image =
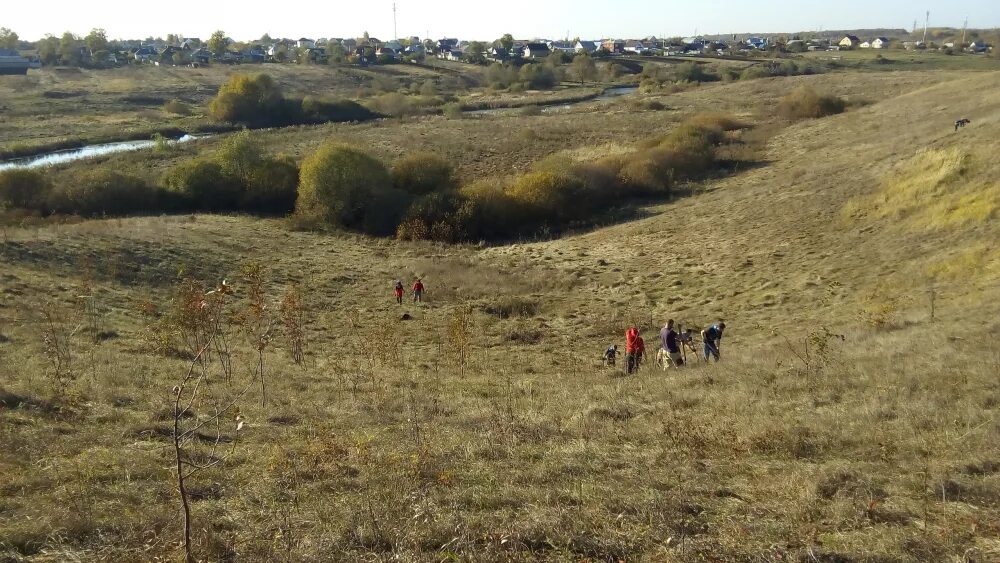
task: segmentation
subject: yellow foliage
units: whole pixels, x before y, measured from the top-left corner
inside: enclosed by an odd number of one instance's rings
[[[1000,278],[1000,248],[995,245],[991,246],[984,243],[960,252],[948,258],[932,264],[927,269],[928,275],[940,281],[975,280],[981,282]]]
[[[913,228],[935,230],[986,222],[994,217],[1000,207],[1000,186],[990,173],[986,173],[981,159],[964,150],[954,149],[931,149],[919,153],[904,163],[884,180],[878,192],[874,195],[854,198],[845,205],[842,215],[848,220],[871,219],[890,219],[904,221]]]

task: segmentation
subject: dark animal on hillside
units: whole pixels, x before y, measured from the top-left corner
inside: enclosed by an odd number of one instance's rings
[[[962,128],[967,125],[971,124],[971,120],[964,118],[960,119],[955,122],[955,131],[958,131],[958,129]]]

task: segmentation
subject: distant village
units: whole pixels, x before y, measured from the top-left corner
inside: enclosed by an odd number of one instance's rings
[[[15,49],[0,49],[0,74],[25,74],[28,70],[46,65],[78,66],[104,68],[138,64],[197,67],[212,64],[283,63],[328,63],[370,65],[410,62],[419,63],[431,58],[475,64],[504,63],[518,64],[556,56],[568,59],[583,54],[595,57],[660,56],[716,56],[751,57],[787,53],[865,49],[939,50],[951,53],[983,54],[992,51],[993,46],[977,38],[968,42],[895,40],[885,36],[865,38],[847,34],[840,38],[801,38],[797,36],[735,36],[725,39],[707,37],[573,40],[518,40],[509,35],[491,42],[472,41],[449,38],[434,40],[412,37],[384,41],[366,34],[360,38],[274,39],[266,36],[256,41],[237,42],[218,32],[208,39],[174,36],[163,39],[109,41],[102,36],[91,42],[95,32],[83,39],[66,34],[59,38],[51,36],[33,44],[23,42]]]

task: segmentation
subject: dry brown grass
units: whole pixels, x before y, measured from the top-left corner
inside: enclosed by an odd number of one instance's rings
[[[187,363],[143,347],[144,324],[136,308],[169,301],[178,271],[213,284],[236,275],[251,258],[268,266],[266,294],[275,307],[293,284],[310,306],[302,323],[307,344],[301,365],[276,345],[267,354],[269,407],[250,400],[241,410],[247,422],[236,455],[194,482],[197,554],[205,559],[286,560],[366,559],[615,560],[989,561],[999,557],[1000,450],[997,438],[1000,290],[985,277],[940,285],[932,323],[925,283],[934,264],[998,266],[996,221],[973,221],[937,228],[867,212],[845,224],[841,209],[855,198],[878,198],[894,168],[926,148],[965,151],[988,142],[1000,113],[996,73],[962,77],[912,74],[913,95],[879,75],[849,78],[897,93],[879,104],[771,133],[766,165],[706,184],[699,195],[647,210],[647,218],[560,240],[483,249],[291,232],[279,221],[207,216],[118,220],[6,229],[0,244],[0,367],[0,554],[18,558],[142,560],[178,556],[179,522],[166,456],[169,389]],[[652,346],[652,330],[669,317],[699,328],[721,315],[728,321],[723,363],[664,373],[650,368],[632,379],[598,366],[600,353],[628,320],[640,321]],[[84,332],[72,335],[74,378],[66,384],[53,377],[35,310],[85,314],[81,294],[104,308],[103,324],[118,336],[97,343]],[[769,110],[789,85],[808,81],[839,89],[827,76],[753,82],[762,91],[750,108],[744,102],[747,85],[719,85],[675,102],[682,108],[715,101],[727,111]],[[486,127],[431,120],[361,130],[366,140],[431,131],[485,135]],[[422,276],[429,289],[424,306],[396,306],[390,281]],[[974,125],[955,135],[948,120],[912,122],[907,115],[931,115],[945,101]],[[894,322],[875,327],[858,321],[859,312],[895,298]],[[975,168],[953,191],[989,187],[990,167]],[[610,123],[631,127],[629,115],[594,116],[612,138]],[[468,339],[464,355],[457,353],[459,332]]]

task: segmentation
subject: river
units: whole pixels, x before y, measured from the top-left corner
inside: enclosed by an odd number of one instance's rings
[[[90,145],[74,149],[67,149],[30,157],[21,158],[0,162],[0,171],[15,169],[25,169],[36,168],[72,162],[103,155],[147,149],[156,146],[157,140],[137,140]],[[165,141],[169,145],[191,142],[203,137],[199,136],[184,135],[178,139]]]

